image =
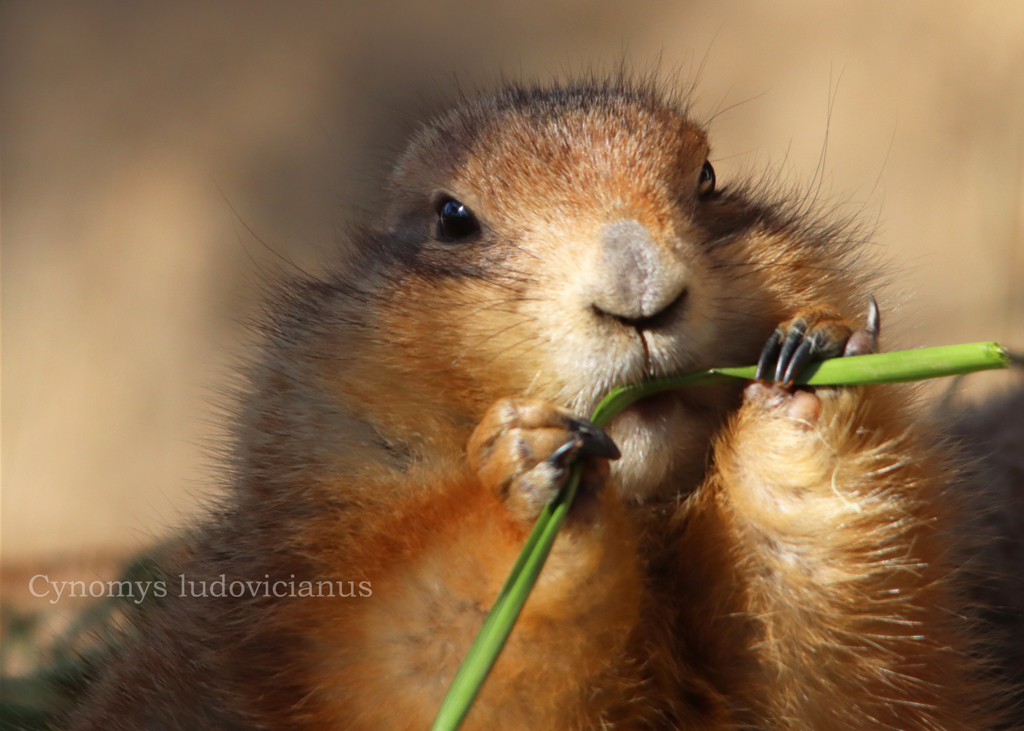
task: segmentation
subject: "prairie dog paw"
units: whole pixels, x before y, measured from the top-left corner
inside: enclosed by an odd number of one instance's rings
[[[864,389],[860,387],[823,388],[793,387],[753,382],[744,389],[744,403],[733,422],[729,440],[719,445],[716,455],[732,503],[765,530],[781,530],[795,534],[813,533],[835,515],[859,510],[854,497],[846,495],[845,479],[848,474],[850,449],[856,447],[858,438],[850,438],[857,430]]]
[[[806,308],[776,329],[763,348],[758,364],[756,375],[757,380],[790,384],[810,362],[834,357],[858,355],[878,352],[878,339],[880,331],[880,318],[878,306],[870,294],[865,328],[858,328],[833,309],[825,306]]]
[[[602,429],[564,409],[543,401],[520,399],[501,399],[490,408],[472,434],[467,447],[470,465],[485,486],[501,498],[509,510],[525,521],[534,520],[566,481],[571,463],[578,457],[586,460],[577,500],[601,491],[608,473],[607,460],[620,458],[619,450]]]
[[[744,389],[744,402],[768,410],[779,409],[787,417],[809,428],[815,427],[819,422],[822,410],[822,402],[817,392],[810,390],[797,390],[780,386],[776,384],[766,384],[759,382],[753,382]]]

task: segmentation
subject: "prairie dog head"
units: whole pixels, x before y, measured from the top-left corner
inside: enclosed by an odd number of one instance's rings
[[[370,241],[388,304],[375,310],[374,331],[389,334],[385,369],[410,393],[421,387],[472,419],[498,397],[525,396],[550,400],[587,416],[612,387],[710,366],[753,363],[767,334],[794,307],[822,294],[840,272],[841,246],[824,247],[813,230],[738,192],[716,188],[706,132],[686,115],[684,106],[641,84],[590,82],[551,88],[508,88],[495,96],[468,101],[422,130],[401,158],[391,182],[387,228]],[[623,495],[640,499],[650,494],[677,466],[703,461],[709,433],[731,398],[730,389],[706,389],[642,402],[618,417],[608,429],[625,456],[613,468]],[[807,265],[823,264],[810,278]]]

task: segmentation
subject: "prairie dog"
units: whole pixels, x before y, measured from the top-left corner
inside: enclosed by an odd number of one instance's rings
[[[588,466],[580,498],[515,629],[465,722],[464,729],[984,729],[997,721],[953,577],[955,553],[949,531],[956,506],[942,490],[949,468],[910,421],[903,387],[800,390],[782,385],[810,359],[877,348],[878,311],[863,315],[870,278],[858,265],[854,229],[757,190],[716,183],[706,130],[687,115],[686,104],[646,83],[615,77],[540,87],[509,85],[489,96],[467,99],[419,131],[395,167],[386,217],[362,235],[343,269],[287,283],[273,301],[237,420],[233,494],[196,535],[187,557],[167,571],[197,581],[292,583],[298,590],[219,597],[172,596],[142,612],[107,670],[65,726],[72,729],[426,729],[543,503],[560,487],[575,456]],[[601,432],[584,420],[612,387],[699,368],[760,362],[764,383],[678,392],[636,403]]]

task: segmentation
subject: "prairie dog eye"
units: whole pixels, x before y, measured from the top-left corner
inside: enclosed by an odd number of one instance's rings
[[[451,242],[464,240],[478,234],[481,228],[475,216],[469,208],[457,200],[450,198],[445,198],[437,203],[438,219],[438,237],[443,240]]]
[[[698,184],[698,191],[700,195],[705,196],[714,191],[716,180],[715,172],[713,167],[709,161],[705,161],[701,169]]]

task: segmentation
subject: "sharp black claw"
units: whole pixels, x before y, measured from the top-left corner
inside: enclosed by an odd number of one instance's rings
[[[762,350],[755,375],[755,379],[759,381],[763,381],[767,379],[777,360],[781,347],[782,337],[783,333],[777,328],[770,337]]]
[[[601,457],[614,460],[621,458],[621,453],[613,441],[604,430],[587,420],[575,418],[571,420],[571,428],[582,440],[579,449],[579,456],[584,458],[591,457]]]
[[[796,377],[813,358],[815,350],[815,343],[813,339],[805,339],[800,345],[794,353],[789,363],[784,376],[781,380],[783,384],[787,385],[791,384]]]
[[[784,380],[783,377],[788,367],[789,362],[800,345],[803,339],[806,328],[805,323],[798,322],[793,324],[782,345],[781,352],[779,356],[775,374],[775,381],[780,382]]]

